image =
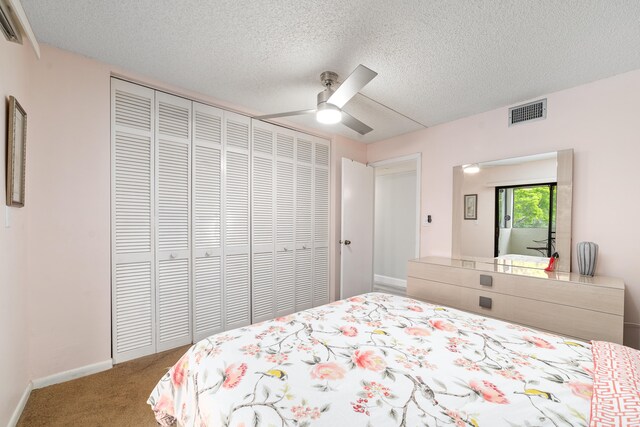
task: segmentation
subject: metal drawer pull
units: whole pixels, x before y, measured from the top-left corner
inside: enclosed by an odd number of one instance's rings
[[[479,305],[484,308],[491,309],[492,307],[492,299],[488,297],[479,296]]]
[[[480,285],[485,286],[492,286],[492,276],[488,275],[481,274],[480,277]]]

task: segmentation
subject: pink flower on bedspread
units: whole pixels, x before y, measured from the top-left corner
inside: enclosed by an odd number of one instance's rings
[[[345,369],[335,362],[328,362],[326,363],[320,363],[315,365],[311,372],[311,378],[315,379],[326,380],[333,380],[344,379]]]
[[[360,303],[365,302],[365,299],[361,297],[352,297],[347,299],[349,302],[356,303]]]
[[[430,336],[431,332],[427,329],[418,327],[408,327],[404,329],[405,333],[415,336]]]
[[[222,385],[223,388],[233,388],[238,385],[238,384],[246,373],[247,369],[246,363],[239,364],[241,365],[233,364],[229,365],[225,370],[224,375],[224,381]]]
[[[352,360],[355,365],[361,368],[373,371],[382,371],[385,367],[385,363],[383,359],[379,356],[374,353],[374,351],[370,350],[362,351],[364,350],[355,350],[352,356]]]
[[[181,358],[174,366],[171,373],[171,378],[173,383],[176,387],[180,387],[183,383],[185,376],[185,371],[188,367],[188,354],[184,354]]]
[[[485,380],[481,381],[475,380],[471,380],[469,383],[470,388],[488,402],[500,404],[508,404],[509,402],[506,398],[503,392],[498,389],[494,384],[490,382]]]
[[[429,320],[430,324],[436,329],[443,331],[450,332],[457,332],[457,328],[452,324],[443,320]]]
[[[593,392],[593,384],[584,383],[576,381],[568,382],[568,384],[573,394],[577,396],[587,400],[591,400]]]
[[[537,347],[545,349],[555,349],[555,347],[547,341],[541,338],[537,337],[526,336],[525,335],[524,340],[536,346]]]
[[[411,305],[407,307],[409,311],[410,310],[416,312],[423,312],[423,311],[422,307],[414,305]]]
[[[163,413],[172,416],[174,416],[173,400],[169,395],[165,393],[160,395],[157,402],[153,408],[154,411],[158,413]]]
[[[351,337],[355,337],[358,333],[358,331],[356,327],[352,326],[343,326],[339,328],[339,329],[344,336]]]

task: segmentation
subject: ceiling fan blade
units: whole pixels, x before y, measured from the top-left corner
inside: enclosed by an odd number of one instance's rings
[[[335,91],[327,101],[327,102],[341,108],[352,98],[366,85],[374,78],[377,76],[377,72],[373,71],[365,66],[360,64]]]
[[[343,124],[362,135],[367,134],[374,129],[370,127],[342,110],[342,124]]]
[[[301,110],[274,114],[258,116],[252,117],[255,119],[260,120],[264,120],[282,117],[292,116],[299,115],[314,113],[316,112],[316,109],[311,109],[307,110]]]

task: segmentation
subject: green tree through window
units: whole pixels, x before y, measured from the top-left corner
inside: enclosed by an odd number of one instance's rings
[[[550,192],[553,187],[555,202],[555,186],[544,185],[546,186],[524,187],[513,189],[513,228],[545,228],[549,226],[550,200]],[[552,226],[555,229],[555,208],[553,211]]]

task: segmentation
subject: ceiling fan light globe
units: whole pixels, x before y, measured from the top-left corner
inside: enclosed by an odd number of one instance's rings
[[[329,104],[321,104],[318,108],[316,115],[316,119],[319,123],[328,124],[335,124],[341,122],[342,118],[342,114],[340,110],[336,107]]]

